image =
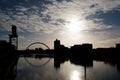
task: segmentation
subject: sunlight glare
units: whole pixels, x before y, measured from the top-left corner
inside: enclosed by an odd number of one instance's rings
[[[71,79],[69,80],[81,80],[80,77],[80,73],[76,70],[74,70],[71,75]]]
[[[70,33],[72,33],[72,34],[80,32],[82,30],[83,22],[80,20],[76,18],[71,18],[70,20],[69,18],[69,22],[67,26],[67,27]]]

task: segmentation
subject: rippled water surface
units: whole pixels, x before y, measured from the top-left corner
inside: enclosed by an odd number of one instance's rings
[[[16,80],[120,80],[120,73],[118,67],[116,65],[112,65],[101,61],[102,62],[98,61],[93,61],[93,65],[91,66],[86,67],[81,65],[75,64],[70,62],[69,60],[58,65],[60,66],[56,68],[54,63],[54,59],[52,59],[46,64],[41,66],[41,64],[43,64],[45,60],[47,61],[48,59],[47,58],[42,61],[40,58],[40,60],[36,60],[35,58],[35,62],[33,58],[32,62],[30,62],[31,64],[29,64],[29,62],[31,60],[26,61],[25,58],[19,58],[17,66],[17,75]],[[32,63],[34,65],[31,65]]]

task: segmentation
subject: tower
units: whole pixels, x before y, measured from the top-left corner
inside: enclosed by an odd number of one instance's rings
[[[60,45],[60,40],[57,40],[57,38],[54,42],[54,49],[57,50],[59,49]]]
[[[18,47],[18,37],[17,33],[16,26],[12,25],[11,31],[12,29],[12,33],[13,34],[9,35],[9,42],[10,44],[15,46],[15,49],[19,48]]]

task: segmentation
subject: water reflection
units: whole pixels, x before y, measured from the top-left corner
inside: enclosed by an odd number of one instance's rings
[[[70,80],[82,80],[81,77],[82,74],[79,74],[81,73],[76,70],[75,70],[73,71],[72,72],[70,76],[71,77]]]
[[[57,59],[53,58],[49,61],[50,62],[42,67],[38,67],[32,66],[27,62],[26,62],[24,57],[13,56],[9,56],[9,59],[8,57],[4,58],[0,58],[1,59],[0,66],[0,80],[27,80],[25,79],[32,80],[99,80],[119,80],[120,78],[120,74],[118,70],[120,69],[118,64],[116,65],[112,65],[111,67],[111,64],[102,62],[93,61],[91,66],[89,66],[81,64],[81,61],[79,61],[76,59],[67,60],[59,59]],[[36,59],[31,57],[31,58],[35,64],[40,61],[42,60],[40,59]],[[76,60],[78,61],[77,63]],[[38,64],[40,64],[39,62]]]
[[[49,62],[51,58],[41,58],[29,57],[25,57],[26,62],[35,67],[41,67],[45,65]]]
[[[17,75],[17,68],[18,56],[16,55],[11,56],[13,55],[7,55],[5,56],[1,56],[0,59],[0,80],[15,80],[15,79]]]

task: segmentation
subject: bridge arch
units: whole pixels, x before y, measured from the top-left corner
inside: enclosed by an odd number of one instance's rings
[[[45,46],[46,48],[50,50],[50,48],[45,44],[41,42],[36,42],[32,43],[28,46],[27,46],[26,50],[28,50],[30,46],[34,45],[35,44],[41,44]]]
[[[51,59],[51,54],[47,54],[50,56],[44,63],[40,64],[37,65],[31,62],[30,61],[25,55],[24,57],[26,62],[32,66],[37,67],[41,67],[47,64]],[[49,50],[51,49],[45,44],[41,42],[34,42],[32,43],[26,47],[26,50],[30,50],[29,49],[32,45],[39,44],[40,44],[46,47],[48,51]],[[34,61],[36,59],[34,56]],[[39,60],[41,60],[40,58]],[[37,58],[37,60],[38,60],[38,59]]]

